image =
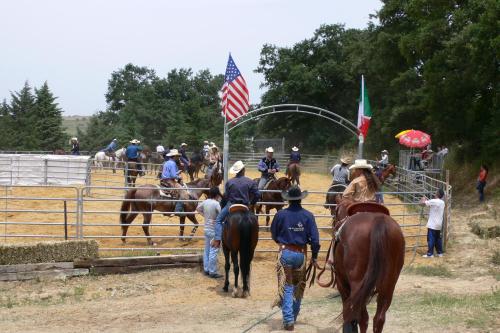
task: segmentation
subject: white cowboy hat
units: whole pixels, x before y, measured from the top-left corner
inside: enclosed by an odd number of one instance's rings
[[[130,141],[130,143],[134,144],[138,144],[141,142],[139,140],[135,139],[134,139]]]
[[[117,141],[117,139],[115,138],[111,141]]]
[[[299,148],[295,146],[292,148],[292,151],[296,152],[299,151]]]
[[[274,151],[275,150],[271,147],[269,147],[265,149],[266,153],[273,153]]]
[[[241,160],[236,162],[235,162],[231,168],[230,167],[229,173],[234,174],[236,174],[240,172],[245,166]]]
[[[354,164],[349,167],[349,170],[356,169],[369,169],[369,170],[373,169],[373,166],[371,164],[367,163],[367,160],[365,159],[356,159]]]
[[[351,158],[349,157],[343,157],[339,160],[344,164],[351,164],[352,162]]]
[[[215,146],[215,143],[213,142],[208,143],[212,146]]]
[[[72,136],[71,141],[78,141],[77,137],[73,137]]]
[[[209,142],[205,140],[203,143],[206,144],[210,143]]]
[[[177,149],[171,149],[167,155],[165,155],[169,157],[176,156],[180,156],[180,154]]]
[[[384,153],[388,154],[388,151],[386,150],[382,150],[381,154],[382,153]]]
[[[187,146],[187,144],[186,143],[182,143],[181,146],[182,147],[183,146]]]

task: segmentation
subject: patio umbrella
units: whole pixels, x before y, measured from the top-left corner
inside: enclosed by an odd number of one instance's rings
[[[400,132],[394,137],[397,139],[398,139],[403,135],[413,130],[404,130]]]
[[[430,135],[421,131],[417,130],[411,130],[399,136],[399,142],[400,144],[410,148],[421,148],[425,147],[431,143],[431,139]]]

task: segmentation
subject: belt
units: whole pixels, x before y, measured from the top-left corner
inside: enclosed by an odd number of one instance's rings
[[[279,247],[280,247],[280,251],[286,249],[295,252],[301,253],[305,253],[307,249],[306,245],[285,244],[284,244],[280,244]]]

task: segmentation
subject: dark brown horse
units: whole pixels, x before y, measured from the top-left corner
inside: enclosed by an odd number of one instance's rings
[[[342,298],[343,306],[343,333],[358,332],[358,324],[361,333],[367,332],[369,316],[367,310],[367,305],[373,296],[377,294],[377,309],[373,321],[373,332],[378,333],[382,332],[385,321],[385,314],[391,304],[395,286],[404,263],[405,240],[400,227],[396,221],[388,215],[388,210],[384,206],[373,203],[359,203],[352,205],[348,202],[343,201],[338,207],[337,212],[336,237],[333,248],[335,282]]]
[[[238,212],[230,213],[224,226],[222,238],[222,247],[225,258],[225,280],[223,290],[228,293],[229,283],[230,259],[233,263],[234,281],[233,297],[239,297],[240,293],[238,285],[239,272],[241,267],[243,286],[241,297],[245,298],[250,295],[250,272],[251,264],[258,241],[259,232],[258,219],[252,212],[239,211]]]
[[[272,190],[277,192],[261,192],[261,202],[267,202],[264,204],[256,204],[255,210],[257,214],[262,214],[262,206],[265,206],[266,222],[266,226],[269,226],[270,218],[269,214],[272,209],[280,210],[284,207],[285,203],[284,203],[281,195],[281,191],[288,190],[291,185],[291,180],[287,177],[281,177],[278,179],[272,179],[268,184],[266,190]],[[258,178],[257,180],[258,184]]]
[[[395,166],[391,164],[387,164],[387,165],[384,169],[380,170],[377,171],[376,174],[382,185],[388,177],[391,176],[393,177],[396,176],[396,168]]]
[[[301,171],[300,164],[298,163],[292,163],[288,166],[287,171],[287,177],[290,179],[291,183],[291,184],[295,184],[299,186],[300,186],[300,179]]]
[[[326,195],[325,204],[325,209],[329,209],[331,213],[332,216],[334,216],[337,205],[341,202],[342,198],[342,194],[345,189],[346,189],[346,185],[340,184],[334,184],[329,187],[329,188]],[[331,193],[331,192],[335,192],[336,193]]]
[[[195,178],[199,178],[199,174],[204,164],[204,158],[203,154],[200,152],[198,153],[194,153],[191,157],[191,162],[188,168],[188,173],[190,177],[190,178],[192,182]]]

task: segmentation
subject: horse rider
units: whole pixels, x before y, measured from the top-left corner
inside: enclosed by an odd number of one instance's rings
[[[292,151],[290,154],[289,162],[287,166],[287,171],[291,164],[299,164],[301,160],[301,155],[299,152],[299,148],[295,146],[293,148],[292,146]],[[288,172],[285,173],[289,174],[288,173]]]
[[[136,162],[136,168],[139,173],[140,176],[144,176],[144,173],[142,169],[141,156],[141,151],[143,150],[142,146],[139,146],[140,141],[136,139],[130,140],[130,144],[131,145],[127,146],[125,154],[126,155],[127,163],[131,161]]]
[[[277,298],[273,305],[281,307],[282,311],[284,328],[287,331],[293,331],[296,320],[299,313],[306,282],[306,260],[307,244],[310,244],[312,253],[312,260],[314,263],[317,259],[320,247],[318,230],[313,213],[301,207],[301,200],[307,196],[307,191],[302,192],[298,186],[293,186],[286,192],[282,192],[283,199],[289,203],[289,207],[276,213],[271,226],[271,233],[272,239],[279,245],[279,250],[277,264],[277,269],[279,289]]]
[[[232,204],[254,205],[260,199],[260,194],[254,181],[251,179],[245,176],[245,166],[242,161],[236,161],[228,172],[235,175],[235,177],[229,180],[225,186],[225,189],[223,203],[223,208],[217,217],[215,225],[215,235],[213,243],[213,247],[219,247],[222,236],[222,225],[229,214],[229,209]]]
[[[352,180],[343,193],[343,199],[356,202],[375,201],[376,197],[376,193],[380,187],[380,182],[379,180],[372,171],[373,167],[364,159],[357,159],[354,164],[349,167],[351,174],[351,178]]]
[[[163,145],[160,143],[159,143],[156,148],[156,153],[163,157],[164,157],[165,153],[165,149]]]
[[[180,158],[182,169],[185,171],[187,171],[190,164],[190,160],[187,155],[186,150],[187,144],[185,143],[183,143],[180,145],[179,152],[181,154]]]
[[[380,168],[385,169],[389,163],[389,154],[387,150],[382,150],[381,155],[381,160],[377,161],[379,162],[377,163]]]
[[[330,172],[331,172],[332,176],[333,176],[332,185],[336,185],[338,184],[347,186],[349,183],[349,166],[352,162],[352,160],[348,157],[342,157],[340,160],[341,163],[339,163],[333,166]]]
[[[210,151],[208,159],[209,159],[209,165],[206,174],[207,178],[210,179],[212,175],[213,171],[215,165],[221,162],[221,158],[218,147],[214,144],[210,146]]]
[[[258,185],[258,189],[260,190],[264,189],[267,183],[273,178],[274,178],[276,173],[279,172],[279,165],[277,161],[273,157],[274,151],[272,147],[268,147],[265,151],[266,151],[266,156],[259,161],[258,167],[258,171],[262,173]]]
[[[168,195],[170,195],[173,199],[178,200],[180,199],[185,200],[189,198],[189,196],[186,190],[181,190],[185,187],[180,174],[181,172],[178,167],[178,163],[181,155],[176,149],[171,149],[167,155],[168,159],[164,164],[161,176],[160,185],[167,188],[172,188],[172,190],[164,190],[163,192]],[[183,212],[183,202],[177,201],[175,205],[175,212]]]
[[[78,138],[74,137],[70,139],[71,149],[71,155],[80,155],[80,148]]]
[[[208,155],[210,151],[210,147],[209,142],[205,140],[203,143],[203,147],[202,151],[203,155],[203,158],[206,159],[208,158]]]

